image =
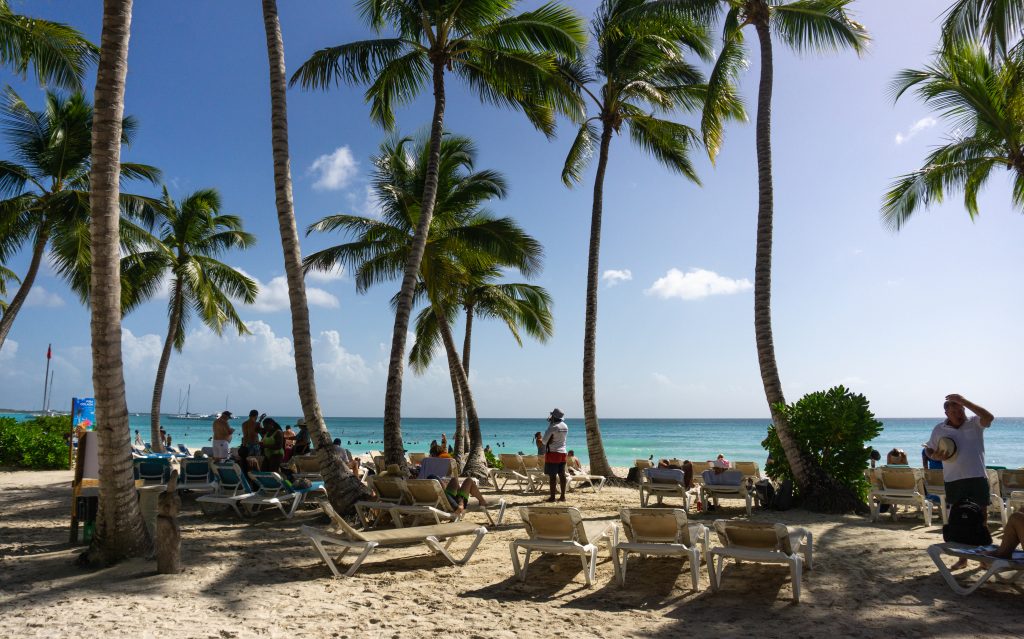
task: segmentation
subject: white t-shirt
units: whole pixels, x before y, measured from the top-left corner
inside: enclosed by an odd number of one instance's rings
[[[944,421],[936,425],[927,444],[929,448],[936,449],[940,438],[948,437],[956,443],[957,453],[954,458],[943,461],[943,476],[945,483],[968,478],[986,478],[984,447],[984,431],[987,426],[982,426],[979,416],[971,416],[957,429]]]
[[[544,444],[547,444],[547,452],[563,453],[567,453],[566,444],[568,429],[567,425],[563,420],[556,423],[550,424],[543,437]]]

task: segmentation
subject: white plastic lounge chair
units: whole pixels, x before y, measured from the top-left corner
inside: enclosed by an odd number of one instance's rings
[[[712,548],[710,555],[718,560],[710,568],[712,590],[720,589],[725,557],[735,558],[737,564],[741,561],[788,564],[791,571],[793,585],[794,601],[799,603],[800,598],[802,569],[813,569],[812,536],[810,531],[797,527],[789,527],[779,523],[717,520],[713,524],[719,540],[723,545]]]
[[[409,453],[408,456],[409,462],[411,466],[418,466],[422,463],[420,462],[428,456],[424,453]]]
[[[349,550],[355,549],[360,553],[344,575],[352,576],[367,558],[378,546],[401,545],[416,543],[423,543],[433,552],[443,556],[454,565],[463,565],[468,562],[487,532],[485,527],[465,522],[436,525],[409,527],[390,530],[363,532],[357,531],[341,518],[326,501],[320,501],[321,507],[338,529],[334,532],[323,531],[309,526],[302,526],[301,532],[308,537],[335,577],[342,577],[338,564]],[[455,538],[474,534],[473,542],[461,558],[454,557],[448,550]],[[343,547],[342,552],[334,559],[326,548],[332,545]]]
[[[522,459],[518,454],[500,454],[500,458],[502,465],[501,469],[496,468],[489,470],[490,480],[499,492],[503,491],[509,481],[515,481],[518,488],[522,491],[534,491],[533,479],[530,476],[525,467]],[[499,480],[502,480],[499,485]]]
[[[990,493],[990,502],[988,511],[997,515],[1002,525],[1005,526],[1012,511],[1008,510],[1005,502],[1001,495],[1002,494],[1001,481],[999,473],[996,469],[987,468],[986,473],[989,481]]]
[[[182,491],[186,490],[206,493],[216,491],[216,484],[211,481],[210,474],[211,474],[209,461],[205,459],[186,459],[181,462],[181,472],[177,484],[177,490]]]
[[[215,477],[216,489],[212,494],[203,495],[196,499],[198,503],[210,503],[226,505],[232,508],[239,517],[244,517],[238,505],[241,500],[254,494],[251,490],[240,468],[233,461],[209,466]]]
[[[880,504],[891,504],[890,515],[894,522],[897,518],[897,505],[904,505],[914,507],[923,513],[925,525],[930,527],[932,523],[932,502],[926,498],[922,476],[916,468],[884,466],[876,469],[876,476],[881,487],[871,491],[868,498],[871,510],[870,521],[875,522],[878,518]]]
[[[652,468],[653,464],[651,460],[647,459],[636,459],[633,465],[641,471],[647,468]]]
[[[391,514],[391,507],[407,503],[404,480],[399,477],[374,475],[369,477],[369,488],[377,494],[373,500],[360,500],[354,505],[357,515],[365,528],[371,528],[380,524],[386,515]],[[402,522],[396,515],[391,515],[400,527]]]
[[[697,491],[699,494],[699,488],[703,483],[703,472],[711,468],[711,462],[705,461],[691,461],[693,482],[694,485],[692,491]]]
[[[294,488],[287,485],[281,475],[275,472],[252,472],[248,474],[255,485],[256,490],[253,494],[240,500],[241,504],[251,513],[255,513],[264,508],[278,508],[285,517],[290,519],[304,502],[310,493],[319,492],[326,495],[326,490],[322,482],[313,482],[310,487],[301,489]]]
[[[543,457],[539,455],[521,455],[525,472],[531,481],[531,491],[538,490],[542,490],[548,483],[548,476],[544,474],[544,467]]]
[[[582,488],[590,487],[594,493],[600,492],[606,482],[605,476],[591,474],[578,470],[572,469],[567,466],[566,470],[567,488],[573,490],[577,484]]]
[[[391,510],[393,514],[432,518],[438,525],[444,521],[457,521],[462,518],[454,513],[443,489],[437,480],[427,479],[409,480],[404,481],[405,498],[402,505],[392,506]],[[489,502],[486,507],[481,507],[474,498],[465,508],[463,512],[480,512],[486,515],[491,526],[497,526],[502,524],[506,508],[506,503],[503,497],[496,502]],[[498,515],[496,520],[491,516],[490,509],[498,509]],[[400,517],[395,517],[396,525],[402,526]]]
[[[536,552],[554,554],[574,554],[580,556],[587,586],[591,586],[595,577],[598,547],[601,542],[606,543],[610,550],[618,544],[618,528],[614,522],[604,521],[584,521],[579,510],[573,507],[523,506],[519,510],[529,538],[513,540],[510,545],[514,574],[525,581],[531,553]],[[520,563],[519,548],[525,549],[525,559]]]
[[[923,479],[926,496],[933,495],[937,497],[939,501],[939,510],[943,524],[948,523],[948,514],[944,482],[943,469],[923,469]]]
[[[417,478],[422,479],[428,479],[432,476],[440,477],[442,481],[446,483],[452,478],[458,477],[459,470],[457,462],[454,458],[432,457],[425,457],[420,464],[420,469]]]
[[[732,469],[740,471],[743,475],[745,484],[749,478],[754,482],[758,481],[762,478],[758,464],[756,462],[748,461],[738,461],[736,462],[732,462]]]
[[[739,483],[720,484],[710,483],[708,479],[702,476],[702,482],[698,488],[699,499],[706,505],[712,503],[717,508],[721,499],[739,499],[745,502],[747,516],[751,516],[754,493],[748,487],[746,480],[741,471],[730,468],[719,476],[737,480]]]
[[[622,507],[620,511],[620,517],[627,541],[617,543],[611,550],[616,575],[621,586],[625,585],[627,563],[629,553],[639,553],[642,559],[645,555],[680,556],[688,559],[690,566],[692,589],[698,591],[701,556],[709,560],[709,530],[701,524],[688,522],[685,511],[678,509],[646,508],[632,508]]]
[[[1015,573],[1012,577],[1004,581],[1011,583],[1019,581],[1024,574],[1024,552],[1020,551],[1014,552],[1012,559],[1000,559],[982,554],[979,550],[994,550],[997,546],[974,547],[950,543],[942,543],[929,546],[927,553],[932,559],[943,578],[953,591],[960,595],[965,596],[972,593],[992,577],[1001,578],[1002,573]],[[977,580],[968,586],[961,584],[942,560],[943,554],[980,562],[986,569]]]
[[[1018,508],[1024,507],[1024,468],[1016,469],[1005,469],[998,472],[1000,483],[1000,494],[1006,505],[1006,519]]]
[[[689,497],[685,485],[685,475],[682,470],[661,468],[648,468],[643,470],[640,488],[640,501],[641,507],[648,507],[651,497],[656,497],[658,506],[662,504],[665,497],[678,497],[682,499],[683,503],[682,507],[685,512],[689,506]]]

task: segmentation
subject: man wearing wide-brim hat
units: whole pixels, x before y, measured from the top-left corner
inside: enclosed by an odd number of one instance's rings
[[[556,488],[555,477],[559,477],[561,492],[560,501],[565,501],[566,478],[565,471],[567,452],[566,446],[568,430],[567,424],[563,421],[564,413],[556,407],[548,417],[549,427],[541,439],[545,447],[544,472],[549,476],[550,496],[548,502],[554,502],[556,498]]]

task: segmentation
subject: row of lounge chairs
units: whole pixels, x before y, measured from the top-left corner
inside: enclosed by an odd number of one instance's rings
[[[453,511],[440,483],[433,479],[406,479],[388,476],[374,476],[369,479],[369,485],[376,495],[374,500],[360,501],[355,504],[356,511],[365,528],[372,528],[378,526],[389,516],[397,527],[404,527],[404,518],[411,518],[414,524],[424,520],[433,520],[436,525],[445,521],[459,521],[463,515]],[[480,512],[484,514],[492,526],[501,525],[504,519],[506,504],[504,498],[499,498],[483,507],[475,503],[468,504],[463,512]],[[491,515],[492,510],[498,511],[496,517]]]
[[[751,515],[754,498],[752,484],[761,478],[759,467],[755,462],[733,462],[731,469],[741,473],[741,482],[735,485],[707,484],[703,481],[702,473],[710,468],[709,462],[691,462],[693,469],[693,486],[688,489],[684,482],[684,472],[675,468],[654,468],[649,460],[636,460],[635,464],[640,471],[640,499],[641,507],[648,507],[652,497],[656,499],[658,505],[662,505],[665,498],[678,498],[682,500],[682,509],[688,512],[690,505],[690,497],[694,496],[704,504],[713,504],[717,507],[721,499],[738,499],[745,502],[747,515]],[[674,459],[669,461],[670,466],[682,466],[682,460]]]
[[[522,492],[533,492],[546,489],[549,484],[549,477],[544,474],[543,463],[543,457],[538,455],[500,454],[501,468],[491,468],[489,474],[489,479],[499,492],[503,491],[509,482],[515,482],[518,489]],[[606,482],[606,477],[576,471],[571,468],[567,468],[567,488],[571,490],[578,486],[582,488],[589,487],[595,492],[599,492]]]
[[[877,521],[883,505],[889,505],[889,513],[894,521],[898,516],[898,506],[910,507],[922,514],[926,526],[931,526],[934,518],[933,513],[937,506],[943,524],[947,523],[949,504],[946,503],[942,469],[921,469],[902,466],[883,466],[865,472],[873,487],[868,497],[871,510],[871,521]],[[988,469],[990,492],[990,512],[997,515],[1004,526],[1011,513],[1024,506],[1024,468],[1018,469]],[[937,497],[938,504],[929,499],[929,495]]]

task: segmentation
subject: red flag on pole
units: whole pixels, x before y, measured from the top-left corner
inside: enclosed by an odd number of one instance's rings
[[[52,358],[52,350],[51,345],[48,344],[47,358],[48,360]]]

